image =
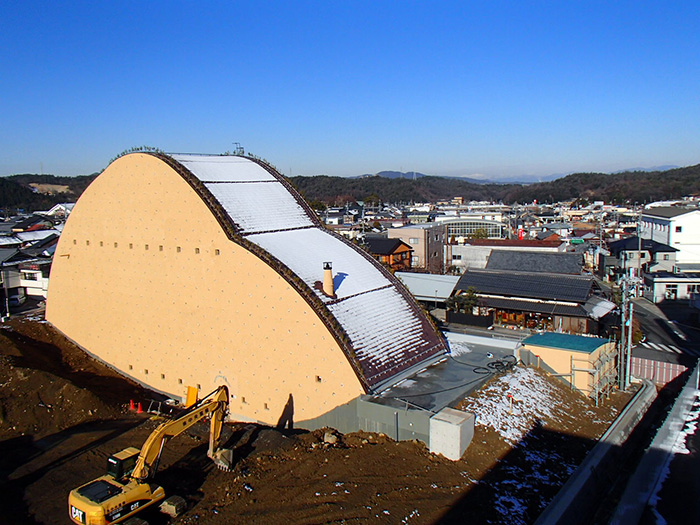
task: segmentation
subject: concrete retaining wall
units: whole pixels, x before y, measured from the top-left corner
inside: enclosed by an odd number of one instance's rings
[[[687,415],[690,411],[696,399],[700,373],[700,367],[696,366],[683,389],[679,395],[663,425],[658,431],[652,443],[645,453],[627,487],[610,522],[612,524],[634,524],[639,523],[644,510],[655,490],[657,484],[663,475],[667,466],[673,458],[672,445],[686,422]]]
[[[616,462],[621,450],[620,446],[624,443],[656,398],[657,393],[653,382],[645,380],[641,388],[569,479],[535,523],[539,525],[545,525],[561,523],[583,523],[590,509],[595,507],[594,502],[609,490],[609,480],[614,476],[606,474],[616,469]]]

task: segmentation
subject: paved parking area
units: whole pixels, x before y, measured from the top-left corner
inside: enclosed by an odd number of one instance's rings
[[[420,371],[413,376],[382,392],[376,401],[388,404],[409,404],[432,412],[436,412],[459,401],[478,388],[491,377],[515,363],[514,350],[520,342],[448,332],[446,337],[451,349],[451,354],[441,361]]]

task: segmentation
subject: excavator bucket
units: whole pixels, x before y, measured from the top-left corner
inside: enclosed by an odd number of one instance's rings
[[[209,454],[209,456],[220,470],[229,471],[233,468],[234,463],[233,456],[233,450],[229,449],[222,449],[224,448],[216,450],[213,454]]]

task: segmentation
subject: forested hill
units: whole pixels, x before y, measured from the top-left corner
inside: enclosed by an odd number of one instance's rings
[[[455,178],[426,176],[415,179],[390,179],[377,176],[357,179],[323,176],[306,177],[302,176],[292,177],[291,181],[308,201],[321,201],[327,204],[340,204],[350,201],[379,199],[384,202],[433,202],[462,196],[465,201],[483,200],[507,203],[552,202],[578,199],[600,200],[610,203],[636,202],[640,203],[677,198],[700,193],[700,164],[666,171],[644,172],[640,171],[611,174],[593,173],[582,173],[572,174],[553,181],[526,185],[516,184],[477,184]]]
[[[611,174],[591,173],[576,173],[553,181],[526,185],[516,184],[480,184],[456,178],[424,176],[413,179],[375,176],[359,178],[347,178],[324,176],[299,176],[289,179],[309,202],[319,201],[331,205],[360,200],[382,201],[386,203],[411,202],[433,202],[461,197],[466,201],[491,201],[507,203],[554,202],[580,198],[588,201],[601,200],[610,203],[639,203],[678,198],[689,195],[700,194],[700,164],[666,171],[644,172],[640,171]],[[70,177],[24,174],[0,178],[0,208],[13,210],[19,208],[29,211],[44,210],[59,202],[74,202],[97,175]]]
[[[663,171],[643,172],[639,171],[611,174],[589,173],[576,173],[550,182],[533,184],[525,186],[510,187],[503,198],[504,202],[531,202],[535,199],[544,202],[553,202],[583,198],[589,200],[600,200],[610,203],[636,202],[640,203],[679,198],[690,195],[700,194],[700,164]]]
[[[22,174],[5,177],[0,177],[0,208],[12,213],[19,209],[27,211],[34,211],[47,210],[57,203],[75,202],[97,174],[73,177],[48,175],[28,174]]]

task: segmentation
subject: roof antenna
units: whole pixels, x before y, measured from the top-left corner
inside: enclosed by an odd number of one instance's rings
[[[234,150],[234,155],[238,155],[242,156],[245,155],[244,149],[239,142],[234,142],[235,149]]]

